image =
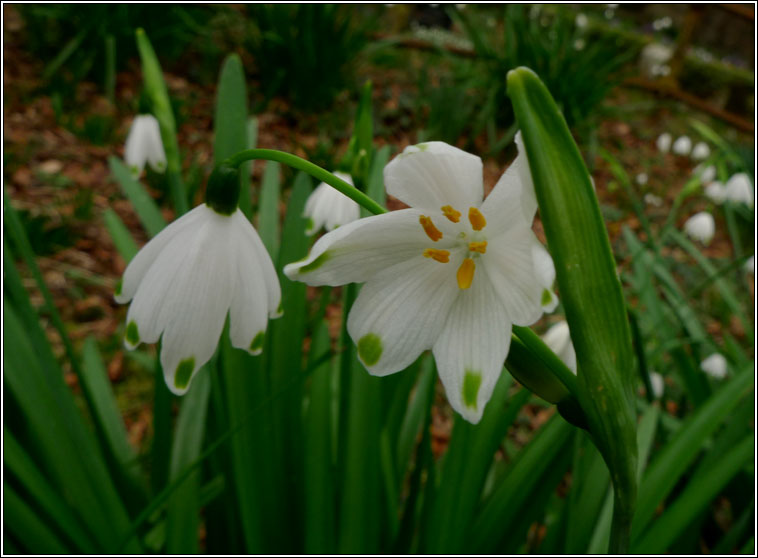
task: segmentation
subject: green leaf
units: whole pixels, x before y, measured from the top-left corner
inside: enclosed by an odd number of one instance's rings
[[[124,260],[127,264],[134,256],[138,251],[138,247],[131,234],[123,222],[112,209],[108,208],[103,213],[104,222],[118,253]]]
[[[167,89],[161,68],[152,46],[144,30],[140,28],[136,32],[136,40],[142,66],[144,88],[151,101],[154,115],[158,121],[167,161],[167,175],[176,212],[179,216],[188,210],[188,205],[185,188],[181,176],[181,158],[176,135],[176,124]]]
[[[122,161],[115,156],[111,156],[108,160],[111,171],[122,190],[133,206],[144,228],[151,237],[155,236],[166,226],[166,222],[162,215],[158,206],[141,183],[134,179],[130,171]]]
[[[27,552],[34,554],[40,553],[47,554],[68,554],[72,552],[40,517],[30,508],[28,504],[8,483],[3,482],[3,509],[5,520],[4,531],[6,529],[27,548]]]
[[[183,472],[185,468],[192,466],[199,456],[204,435],[210,388],[210,367],[206,365],[198,371],[191,388],[183,399],[177,422],[172,450],[170,476],[171,480],[177,479]],[[170,496],[168,503],[166,535],[166,552],[173,554],[184,554],[197,553],[199,548],[200,502],[199,494],[200,472],[196,471],[183,481]]]
[[[214,123],[214,144],[213,148],[214,162],[217,165],[225,159],[250,147],[248,139],[248,118],[247,95],[245,85],[245,75],[241,60],[237,54],[230,54],[224,61],[219,78],[217,89]],[[240,192],[239,207],[249,219],[252,211],[248,172],[240,172]]]
[[[266,161],[262,182],[258,213],[258,232],[273,261],[277,261],[279,246],[280,224],[279,204],[280,198],[280,165],[272,161]]]
[[[609,240],[587,169],[563,117],[545,86],[531,70],[522,67],[507,73],[508,90],[523,137],[548,245],[555,264],[558,284],[577,355],[579,401],[589,421],[590,430],[611,472],[615,494],[613,552],[624,551],[628,548],[628,527],[633,516],[636,493],[636,426],[632,400],[634,385],[632,346],[621,285],[617,275]]]
[[[697,482],[689,483],[686,488],[671,506],[659,517],[652,524],[648,531],[631,547],[634,554],[663,554],[691,522],[711,503],[727,484],[746,464],[752,462],[754,455],[754,437],[751,433],[744,440],[729,451]]]

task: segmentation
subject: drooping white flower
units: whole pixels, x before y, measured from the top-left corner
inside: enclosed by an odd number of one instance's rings
[[[550,327],[541,337],[545,343],[566,365],[575,375],[577,372],[577,363],[575,350],[570,335],[569,325],[564,319]]]
[[[310,219],[305,234],[312,235],[323,227],[328,231],[356,220],[360,217],[360,206],[354,201],[326,183],[322,182],[310,195],[305,205],[304,216]],[[350,175],[336,171],[334,175],[352,185],[353,181]]]
[[[689,155],[691,151],[692,147],[692,142],[690,138],[686,136],[681,136],[673,143],[672,150],[675,154],[683,156]]]
[[[372,375],[384,376],[406,368],[426,349],[432,349],[441,378],[453,408],[472,424],[478,422],[501,372],[509,348],[511,325],[531,325],[542,315],[543,307],[555,305],[554,296],[550,291],[555,274],[551,258],[530,229],[537,205],[526,158],[521,144],[519,155],[483,202],[482,159],[444,143],[432,142],[408,147],[384,168],[386,191],[411,207],[365,218],[330,231],[317,242],[305,260],[285,266],[287,277],[314,285],[341,285],[352,282],[365,283],[348,317],[347,330],[357,346],[359,359]]]
[[[665,385],[662,375],[654,371],[649,371],[649,377],[652,389],[652,394],[655,399],[660,399],[662,396],[664,391]]]
[[[749,176],[745,173],[738,173],[729,178],[725,186],[726,196],[727,199],[735,203],[743,203],[752,209],[754,202],[754,195]]]
[[[643,198],[646,203],[655,207],[659,207],[663,205],[663,199],[655,194],[650,193],[646,193]]]
[[[715,180],[717,172],[715,166],[711,165],[704,167],[700,164],[693,169],[693,174],[699,177],[702,184],[707,184]]]
[[[724,356],[719,353],[714,353],[701,362],[701,369],[710,376],[716,379],[723,379],[727,374],[727,362]]]
[[[636,174],[635,180],[638,185],[646,185],[648,181],[648,177],[647,173],[643,172]]]
[[[180,395],[186,392],[196,371],[211,358],[216,348],[228,313],[230,317],[230,337],[233,346],[257,355],[261,352],[268,319],[280,315],[280,285],[271,259],[255,229],[239,209],[228,215],[218,213],[206,204],[201,204],[168,226],[144,246],[128,265],[115,298],[120,304],[132,301],[127,316],[125,347],[131,350],[142,342],[155,343],[162,335],[161,363],[167,385],[173,393]]]
[[[146,163],[156,172],[164,172],[166,168],[166,157],[160,133],[159,125],[157,120],[152,114],[140,114],[135,117],[127,137],[125,147],[125,160],[134,177],[138,177],[142,172]]]
[[[722,204],[726,200],[727,194],[726,189],[721,182],[715,181],[717,182],[712,182],[705,187],[705,195],[712,201],[717,204]]]
[[[743,267],[743,269],[747,272],[751,274],[754,274],[754,256],[751,256],[745,263]]]
[[[715,222],[712,215],[706,212],[699,212],[691,217],[685,222],[684,227],[685,233],[694,239],[698,240],[705,244],[709,244],[715,233]]]
[[[656,144],[659,151],[663,153],[667,153],[671,149],[672,139],[671,134],[667,133],[663,133],[656,139]]]
[[[702,160],[707,159],[710,155],[710,149],[705,142],[698,142],[692,150],[691,157],[694,160]]]

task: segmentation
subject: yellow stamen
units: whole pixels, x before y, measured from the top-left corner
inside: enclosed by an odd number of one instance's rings
[[[424,250],[423,256],[427,258],[431,258],[441,263],[448,263],[450,254],[448,250],[438,249],[433,249],[429,248]]]
[[[442,234],[436,227],[433,223],[430,217],[422,215],[419,217],[419,221],[428,237],[433,241],[436,242],[442,238]]]
[[[474,260],[466,257],[457,272],[457,281],[460,289],[468,289],[471,285],[474,276],[475,268],[475,264]]]
[[[454,223],[458,223],[461,216],[461,212],[457,211],[451,205],[448,205],[441,207],[441,210],[447,219]]]
[[[486,225],[486,219],[478,209],[474,207],[470,207],[468,217],[473,229],[476,231],[482,230]]]
[[[481,241],[479,242],[470,242],[468,246],[469,250],[473,252],[477,252],[482,254],[486,253],[487,241]]]

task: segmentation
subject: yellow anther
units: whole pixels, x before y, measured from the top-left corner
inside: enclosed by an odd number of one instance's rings
[[[468,289],[471,285],[474,276],[475,268],[475,264],[474,260],[466,257],[457,272],[457,281],[460,289]]]
[[[433,249],[429,248],[424,250],[423,255],[427,258],[431,258],[438,262],[443,263],[448,263],[450,254],[448,250],[438,249]]]
[[[482,230],[486,225],[486,220],[478,208],[470,207],[468,217],[473,229],[476,231]]]
[[[482,254],[486,253],[487,241],[481,241],[479,242],[470,242],[468,246],[469,250],[473,252],[477,252]]]
[[[445,217],[454,223],[458,223],[461,216],[461,212],[457,211],[451,205],[447,205],[440,208]]]
[[[419,217],[419,221],[428,237],[433,241],[436,242],[442,238],[442,234],[436,227],[433,223],[430,217],[422,215]]]

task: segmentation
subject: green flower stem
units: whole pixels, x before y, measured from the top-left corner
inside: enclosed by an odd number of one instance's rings
[[[304,172],[323,182],[328,184],[360,205],[375,215],[386,213],[387,210],[356,188],[322,168],[304,159],[282,151],[267,149],[250,149],[238,153],[222,162],[222,164],[237,167],[246,161],[257,160],[268,160],[278,162]]]

